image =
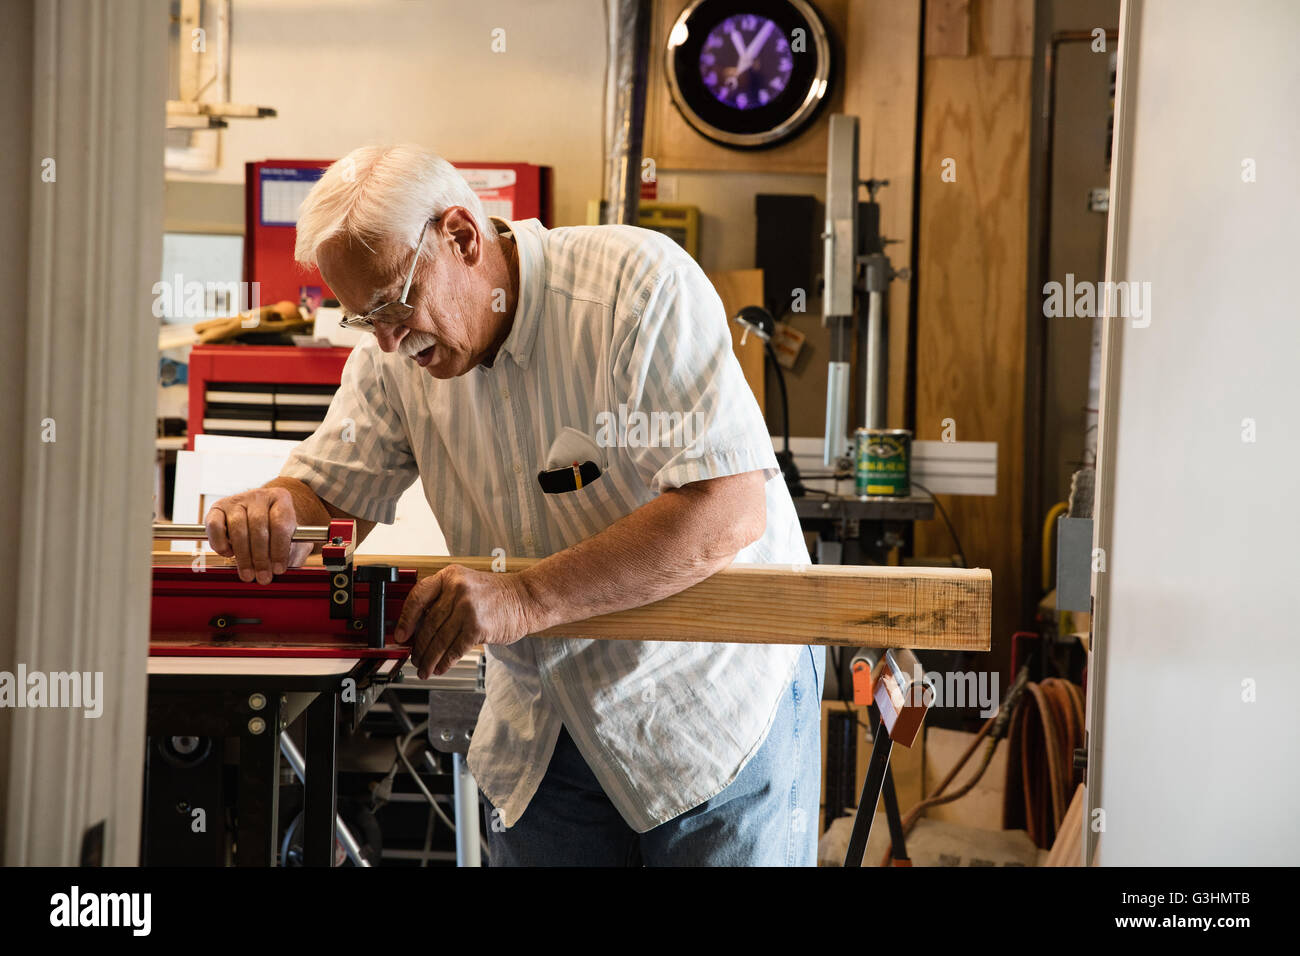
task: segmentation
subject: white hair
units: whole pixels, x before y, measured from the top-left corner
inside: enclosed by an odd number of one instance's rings
[[[294,258],[301,264],[314,268],[321,245],[340,234],[355,239],[374,251],[371,243],[393,242],[414,249],[426,221],[441,214],[452,205],[468,209],[486,238],[496,234],[477,194],[451,164],[429,150],[413,145],[359,147],[330,166],[309,192],[299,210]]]

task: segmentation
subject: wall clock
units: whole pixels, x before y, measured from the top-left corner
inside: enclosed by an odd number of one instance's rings
[[[819,12],[808,0],[694,0],[682,12],[671,29],[666,50],[666,74],[673,101],[686,121],[701,134],[722,145],[738,149],[764,149],[795,137],[813,120],[830,95],[835,68],[831,34]]]

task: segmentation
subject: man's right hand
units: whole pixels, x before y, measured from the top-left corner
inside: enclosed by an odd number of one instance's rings
[[[207,513],[205,523],[209,543],[219,555],[235,558],[241,580],[248,582],[255,579],[262,584],[270,583],[273,574],[282,574],[286,568],[301,566],[314,549],[312,542],[291,542],[292,536],[298,526],[293,497],[284,487],[263,487],[226,497],[216,502]]]

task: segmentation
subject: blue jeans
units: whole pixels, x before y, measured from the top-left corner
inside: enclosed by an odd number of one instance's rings
[[[768,737],[732,783],[708,801],[642,834],[631,830],[605,794],[566,730],[562,728],[548,770],[520,820],[503,832],[488,830],[492,866],[815,866],[820,792],[820,705],[825,673],[825,647],[810,645],[802,655],[791,684],[783,696]]]

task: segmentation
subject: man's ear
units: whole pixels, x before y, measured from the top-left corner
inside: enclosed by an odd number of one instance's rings
[[[452,206],[444,211],[439,221],[442,237],[453,245],[457,256],[468,266],[476,266],[482,259],[484,252],[484,238],[472,215],[464,207]]]

